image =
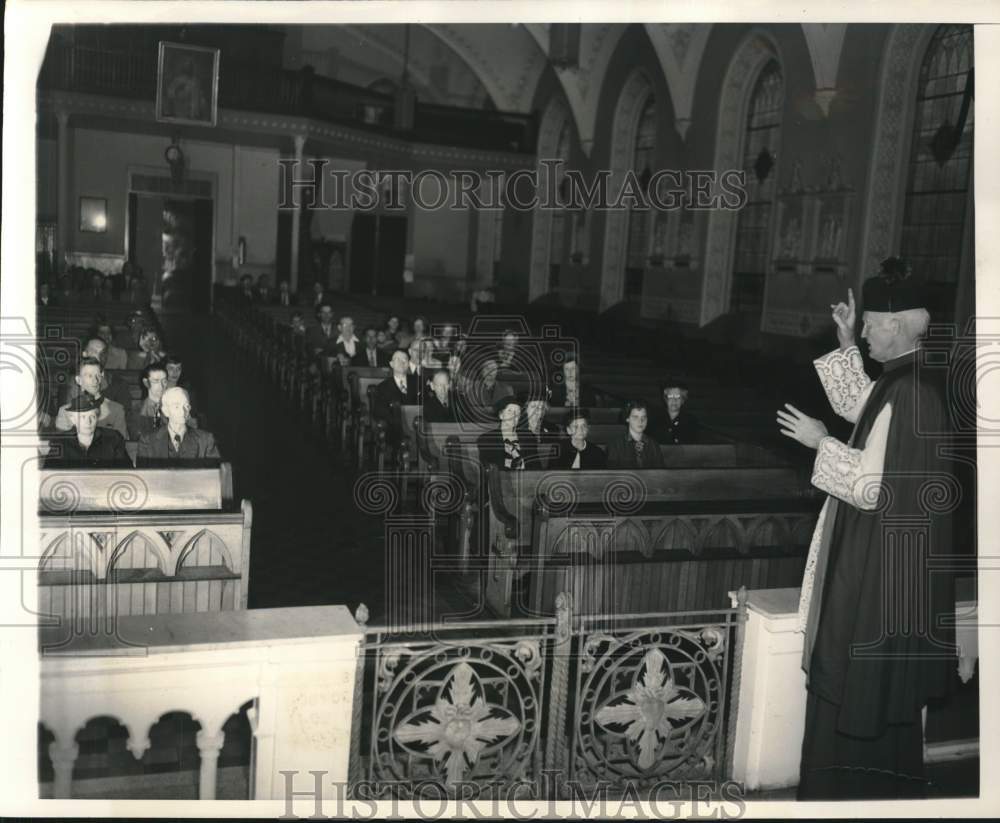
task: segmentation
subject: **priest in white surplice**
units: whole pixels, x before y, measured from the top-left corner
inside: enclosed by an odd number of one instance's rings
[[[808,696],[798,796],[800,800],[918,797],[925,795],[921,711],[930,698],[946,694],[954,674],[952,635],[939,625],[941,615],[955,607],[951,576],[943,572],[942,556],[951,550],[949,514],[958,503],[940,491],[955,488],[940,447],[946,440],[947,417],[940,389],[922,364],[920,342],[929,324],[925,289],[902,259],[890,258],[882,263],[882,274],[865,282],[863,338],[868,341],[871,358],[882,364],[882,375],[874,382],[867,375],[854,337],[856,313],[853,294],[832,309],[841,347],[814,362],[834,411],[856,425],[847,444],[829,436],[824,425],[789,405],[777,415],[784,434],[817,451],[812,483],[829,495],[820,513],[806,565],[800,604],[800,628],[805,634],[803,665],[807,675]]]

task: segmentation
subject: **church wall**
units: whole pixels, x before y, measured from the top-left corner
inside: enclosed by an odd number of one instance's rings
[[[147,169],[161,175],[167,172],[163,156],[166,140],[160,137],[84,129],[73,129],[70,248],[76,253],[124,255],[129,176],[129,169]],[[230,264],[238,237],[247,238],[248,265],[271,267],[275,262],[277,223],[278,170],[276,150],[242,147],[225,144],[186,140],[182,143],[190,175],[212,175],[215,184],[214,223],[215,258],[218,264],[217,280]],[[108,199],[108,231],[100,234],[80,232],[75,213],[80,196],[104,197]]]
[[[57,141],[53,139],[40,138],[37,142],[36,213],[47,218],[54,219],[58,213],[58,148]]]
[[[470,212],[464,209],[451,209],[447,205],[439,209],[427,210],[413,207],[410,212],[413,224],[412,239],[412,252],[414,256],[414,283],[406,285],[406,296],[411,297],[431,297],[438,300],[466,301],[466,282],[469,272]],[[436,198],[438,187],[429,181],[424,188],[424,197],[431,202]],[[449,199],[452,195],[453,186],[449,186]]]

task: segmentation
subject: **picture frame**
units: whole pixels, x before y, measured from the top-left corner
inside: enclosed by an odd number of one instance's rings
[[[82,196],[79,199],[79,231],[90,233],[107,233],[107,199],[98,197]]]
[[[155,115],[157,122],[211,126],[215,127],[217,120],[220,50],[216,48],[196,46],[160,41],[159,45]]]

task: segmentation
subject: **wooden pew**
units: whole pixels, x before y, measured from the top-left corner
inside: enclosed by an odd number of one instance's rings
[[[531,609],[549,608],[549,578],[579,586],[574,570],[578,565],[584,578],[589,567],[621,557],[633,563],[660,563],[659,551],[699,551],[705,546],[730,549],[745,556],[747,548],[758,547],[749,536],[742,544],[737,533],[756,534],[765,526],[748,526],[751,521],[763,524],[776,517],[784,534],[793,536],[773,563],[763,555],[750,558],[767,571],[757,586],[780,585],[773,581],[800,574],[819,499],[802,491],[794,467],[735,465],[639,471],[531,471],[505,472],[489,466],[487,597],[492,608],[500,615],[510,614],[513,582],[534,568],[538,579],[531,589]],[[599,596],[591,590],[588,607],[599,611],[612,605],[606,592]],[[703,602],[685,596],[684,605],[660,603],[659,609],[708,608]],[[546,572],[546,559],[553,555],[566,569],[561,579]],[[636,569],[630,581],[658,579],[659,569]],[[615,597],[632,608],[640,601],[618,589]],[[717,527],[723,543],[715,545],[711,530]],[[666,559],[692,559],[675,553]],[[709,537],[698,536],[707,529]]]
[[[344,447],[351,445],[356,467],[360,468],[365,466],[364,454],[367,447],[371,447],[374,463],[381,463],[380,453],[384,453],[384,449],[380,451],[375,448],[375,433],[376,429],[371,406],[371,393],[377,385],[390,376],[391,370],[385,367],[349,367],[344,370],[347,390],[342,415],[341,441]]]
[[[215,611],[246,608],[247,603],[252,509],[249,500],[234,504],[231,467],[227,464],[211,469],[41,470],[39,498],[40,541],[39,600],[40,612],[62,619],[112,619],[118,615]]]

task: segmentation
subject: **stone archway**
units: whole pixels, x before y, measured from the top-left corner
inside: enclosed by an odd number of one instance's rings
[[[548,290],[548,272],[553,214],[552,210],[535,207],[533,215],[532,238],[528,296],[530,301],[536,300],[544,295]],[[555,158],[558,147],[559,137],[565,123],[571,119],[570,111],[564,100],[557,96],[552,99],[547,107],[540,123],[537,156],[539,160]],[[543,189],[547,172],[540,164],[537,166],[539,199],[543,199]]]
[[[626,174],[632,163],[634,148],[639,121],[646,101],[652,92],[652,84],[642,71],[636,70],[627,79],[621,91],[614,115],[610,160],[609,197],[613,199],[622,188]],[[605,311],[623,300],[628,216],[626,210],[616,209],[606,211],[606,218],[600,293],[599,311]]]
[[[769,60],[778,59],[783,66],[778,48],[770,36],[759,30],[754,30],[747,35],[733,56],[722,85],[717,123],[717,133],[714,170],[742,169],[744,133],[749,99],[759,74]],[[732,263],[738,214],[730,210],[712,209],[708,214],[706,235],[700,325],[705,325],[728,310],[732,273]]]

